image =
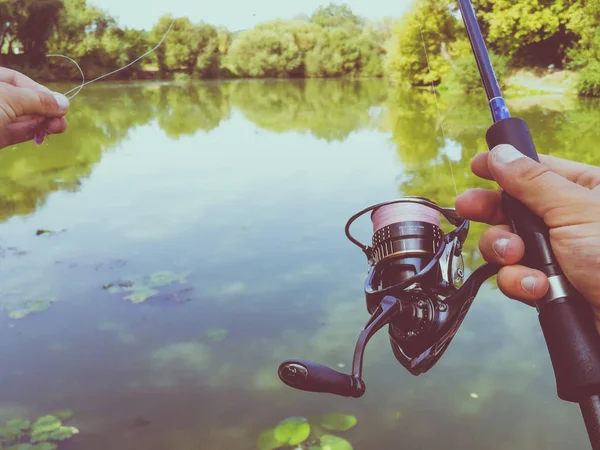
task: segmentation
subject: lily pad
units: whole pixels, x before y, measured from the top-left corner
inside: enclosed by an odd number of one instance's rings
[[[9,447],[8,446],[6,450],[32,450],[33,448],[32,444],[28,443],[23,443],[19,444],[16,444]]]
[[[275,433],[275,429],[271,429],[265,431],[260,434],[257,443],[257,450],[273,450],[279,448],[286,443],[281,442],[276,438]]]
[[[204,332],[206,336],[213,341],[218,342],[222,341],[229,333],[230,332],[226,329],[220,328],[212,328]]]
[[[275,429],[274,433],[277,440],[288,445],[298,445],[307,439],[310,434],[310,425],[307,419],[302,417],[290,417],[280,422]]]
[[[28,419],[20,418],[16,418],[10,420],[5,423],[5,427],[11,429],[24,431],[29,429],[31,427],[31,423]]]
[[[332,431],[346,431],[354,427],[357,423],[357,418],[354,416],[345,414],[337,413],[331,413],[319,416],[319,423],[325,428]]]
[[[353,450],[352,444],[346,440],[337,436],[333,435],[323,435],[320,440],[320,450]]]
[[[129,300],[133,303],[140,303],[157,294],[159,291],[151,288],[148,286],[141,286],[134,288],[133,292],[129,295],[124,297],[124,299]]]
[[[63,420],[67,420],[71,418],[74,414],[72,410],[66,409],[62,410],[60,410],[56,411],[53,415],[59,419]]]
[[[148,299],[157,296],[160,292],[157,288],[167,286],[176,283],[183,284],[187,282],[187,276],[192,272],[186,272],[179,274],[167,271],[159,271],[148,276],[140,277],[128,277],[124,279],[105,284],[103,288],[114,294],[129,292],[129,294],[123,298],[129,300],[133,303],[140,303],[144,302]],[[185,293],[181,292],[179,297],[183,299]]]
[[[50,308],[52,304],[55,300],[50,298],[48,299],[38,299],[22,301],[16,300],[8,304],[3,308],[9,311],[9,317],[12,319],[21,319],[31,314],[44,311]]]

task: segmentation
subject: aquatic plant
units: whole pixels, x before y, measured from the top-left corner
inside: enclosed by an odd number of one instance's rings
[[[331,433],[333,431],[346,431],[352,428],[358,423],[355,416],[338,413],[330,413],[307,418],[295,416],[287,418],[281,421],[273,428],[263,431],[258,438],[256,445],[258,450],[294,449],[309,450],[353,450],[352,445],[345,439]]]
[[[63,421],[68,419],[74,414],[69,410],[62,410],[53,415],[45,415],[40,417],[33,422],[26,418],[17,418],[8,420],[0,430],[0,449],[7,450],[56,450],[58,446],[57,442],[69,439],[75,434],[79,433],[78,428],[63,425]]]
[[[157,271],[148,276],[138,277],[129,277],[109,283],[104,285],[103,288],[112,294],[129,293],[123,298],[129,300],[133,303],[140,303],[144,302],[148,299],[156,296],[160,293],[159,288],[171,285],[176,283],[183,284],[187,283],[187,278],[191,272],[186,272],[178,274],[168,271]],[[170,298],[178,303],[189,301],[189,297],[185,295],[189,293],[190,289],[183,290],[168,294]]]
[[[206,337],[211,340],[215,342],[219,342],[226,338],[229,333],[230,332],[226,329],[222,328],[209,328],[205,333]]]
[[[4,299],[3,303],[0,306],[0,310],[6,311],[11,319],[21,319],[31,314],[41,312],[46,310],[57,300],[54,298],[50,298],[24,299],[20,298]]]

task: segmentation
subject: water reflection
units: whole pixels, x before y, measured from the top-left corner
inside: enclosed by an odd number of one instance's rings
[[[443,96],[437,102],[430,91],[390,91],[384,81],[307,80],[89,86],[73,101],[69,131],[40,147],[28,144],[0,151],[0,271],[2,299],[57,298],[47,310],[16,320],[0,315],[0,357],[3,362],[1,421],[18,416],[36,416],[58,408],[74,409],[73,424],[82,431],[64,449],[252,448],[260,432],[288,416],[340,412],[357,415],[359,426],[344,434],[357,449],[416,449],[440,446],[469,449],[555,449],[588,444],[577,408],[556,399],[552,372],[534,310],[504,298],[491,282],[485,285],[450,349],[432,372],[415,379],[395,363],[384,332],[373,339],[366,353],[367,395],[357,400],[297,392],[281,385],[275,372],[280,360],[300,356],[348,369],[357,334],[367,320],[362,291],[365,269],[362,253],[345,239],[342,226],[353,213],[367,205],[400,195],[425,195],[443,205],[452,205],[458,189],[493,185],[473,176],[468,169],[471,156],[486,149],[484,135],[490,119],[486,104],[478,98]],[[539,100],[514,102],[512,112],[528,121],[541,151],[597,164],[597,103],[570,101],[565,105]],[[114,280],[164,271],[191,272],[183,288],[193,288],[190,302],[130,302],[102,288]],[[469,270],[482,263],[476,243],[484,227],[474,224],[465,254]],[[358,222],[355,235],[368,241],[370,227]],[[228,331],[222,341],[209,338],[214,328]],[[61,233],[36,236],[36,229],[67,230]]]

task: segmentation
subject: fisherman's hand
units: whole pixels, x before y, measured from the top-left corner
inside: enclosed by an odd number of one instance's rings
[[[69,100],[61,94],[53,92],[44,86],[37,83],[19,72],[6,68],[0,67],[0,149],[12,145],[33,139],[35,132],[41,129],[47,134],[63,133],[67,127],[67,123],[64,117],[69,108]]]
[[[495,180],[504,191],[521,202],[534,213],[543,219],[549,230],[552,249],[568,280],[594,307],[597,327],[600,332],[600,168],[545,155],[539,155],[540,163],[526,157],[511,146],[501,145],[488,152],[479,154],[473,159],[471,167],[475,175],[488,180]],[[492,225],[482,236],[478,245],[484,260],[503,265],[497,276],[498,288],[508,297],[533,305],[535,301],[541,299],[548,290],[549,284],[547,277],[541,272],[518,264],[524,254],[524,243],[518,235],[512,233],[507,218],[501,210],[501,190],[470,189],[456,199],[457,214],[467,219]]]

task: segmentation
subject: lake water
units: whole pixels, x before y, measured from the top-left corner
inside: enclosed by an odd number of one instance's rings
[[[428,449],[493,450],[589,448],[578,406],[557,399],[553,374],[535,310],[506,298],[496,289],[494,278],[484,285],[450,349],[429,373],[414,378],[395,361],[384,330],[374,337],[366,350],[364,375],[368,390],[360,400],[296,391],[280,383],[276,369],[284,358],[306,358],[349,371],[354,343],[367,318],[363,292],[366,262],[362,253],[343,234],[349,216],[367,206],[403,195],[423,195],[445,206],[453,206],[456,193],[472,186],[493,186],[470,173],[471,156],[486,149],[484,137],[491,120],[483,95],[440,97],[441,123],[432,92],[390,90],[383,81],[312,81],[92,84],[72,100],[68,131],[38,146],[29,143],[0,151],[0,420],[38,416],[66,408],[75,414],[68,422],[81,432],[58,448],[89,450],[253,450],[260,433],[288,417],[337,412],[357,416],[357,426],[339,434],[357,450]],[[597,103],[551,96],[510,101],[512,112],[529,122],[539,151],[599,164],[600,110]],[[108,285],[124,278],[149,276],[172,271],[174,283],[157,289],[161,294],[137,303],[155,292],[146,286],[132,298]],[[476,246],[483,227],[474,223],[465,253],[468,271],[483,263]],[[48,308],[15,319],[35,298]],[[368,219],[355,227],[358,238],[370,240]],[[54,86],[64,92],[72,86]]]

